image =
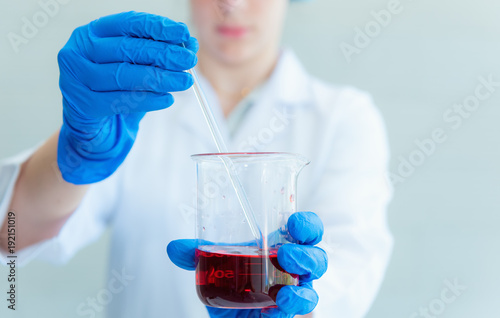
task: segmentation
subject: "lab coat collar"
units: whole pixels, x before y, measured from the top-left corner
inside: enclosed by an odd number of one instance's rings
[[[264,96],[268,100],[282,104],[286,104],[289,106],[303,104],[311,99],[310,90],[310,77],[294,52],[289,48],[282,49],[277,63],[270,77],[262,86],[262,90],[259,94],[259,99]],[[220,106],[214,91],[211,85],[205,77],[198,71],[199,79],[205,93],[212,107]],[[214,112],[222,113],[220,109],[214,110]]]
[[[265,100],[267,106],[270,103],[275,106],[280,105],[284,107],[295,107],[307,105],[311,98],[309,76],[299,61],[296,55],[289,49],[283,49],[280,53],[279,59],[269,79],[263,85],[257,100]],[[179,98],[182,96],[183,105],[178,106],[183,108],[181,113],[180,124],[186,128],[194,132],[198,137],[204,139],[212,145],[210,132],[203,118],[202,113],[198,105],[192,89],[177,94]],[[200,84],[212,109],[215,118],[219,125],[221,133],[224,139],[230,141],[229,133],[224,116],[215,92],[210,84],[202,74],[198,73]]]
[[[185,91],[173,94],[177,103],[179,103],[178,107],[181,107],[180,114],[178,121],[181,127],[193,133],[195,138],[205,145],[209,145],[210,149],[202,150],[206,152],[217,152],[217,149],[213,141],[211,134],[193,90],[193,87]],[[197,76],[202,90],[211,108],[214,117],[218,125],[221,134],[224,140],[228,140],[229,133],[219,101],[214,90],[206,78],[197,71]]]

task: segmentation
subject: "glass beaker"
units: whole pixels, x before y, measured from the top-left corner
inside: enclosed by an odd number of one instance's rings
[[[279,265],[277,259],[277,252],[280,246],[291,241],[287,227],[287,222],[290,215],[296,211],[296,191],[298,173],[310,162],[300,155],[288,153],[214,153],[212,154],[200,154],[191,156],[196,163],[197,169],[197,212],[196,231],[198,240],[196,278],[197,293],[202,302],[208,306],[223,308],[256,308],[275,307],[276,296],[280,288],[286,285],[298,285],[298,277],[285,272]],[[256,240],[234,189],[227,166],[221,158],[230,158],[234,178],[234,172],[241,183],[263,240]]]

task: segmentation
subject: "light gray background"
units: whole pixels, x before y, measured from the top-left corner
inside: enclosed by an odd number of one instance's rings
[[[329,81],[354,85],[372,93],[387,122],[393,157],[390,169],[396,174],[402,157],[406,158],[417,149],[413,140],[428,138],[435,128],[443,128],[448,138],[402,183],[395,184],[395,197],[390,207],[390,225],[396,241],[394,253],[383,287],[368,317],[410,317],[422,307],[436,305],[447,280],[456,280],[468,288],[437,317],[500,317],[499,243],[500,169],[499,116],[500,88],[488,99],[483,101],[459,129],[454,130],[441,117],[446,110],[474,93],[479,77],[491,75],[500,82],[500,5],[495,0],[402,0],[403,12],[393,16],[392,21],[348,64],[338,47],[342,41],[352,43],[356,27],[362,27],[373,19],[369,12],[387,7],[387,0],[362,0],[340,1],[318,0],[291,6],[284,39],[285,44],[294,48],[311,73]],[[56,56],[74,28],[103,15],[129,10],[144,11],[165,15],[184,21],[189,20],[184,0],[122,0],[118,1],[70,0],[28,44],[15,53],[7,40],[8,32],[20,32],[22,16],[28,18],[41,9],[35,0],[11,1],[0,0],[0,115],[0,158],[12,155],[48,137],[61,124],[61,109]],[[36,262],[19,271],[18,309],[15,317],[75,317],[78,304],[95,295],[104,286],[108,238],[107,234],[102,240],[82,251],[67,266],[59,268]],[[0,317],[10,317],[5,300],[0,300]],[[0,271],[1,286],[5,286],[6,272],[3,267]],[[6,290],[1,287],[0,299],[4,299]]]

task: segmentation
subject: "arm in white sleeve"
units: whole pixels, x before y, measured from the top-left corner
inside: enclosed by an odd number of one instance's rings
[[[356,92],[346,107],[335,113],[330,133],[325,139],[325,153],[326,159],[313,196],[309,203],[320,216],[325,224],[325,232],[323,242],[319,244],[329,255],[329,266],[325,275],[313,285],[321,298],[313,317],[320,318],[332,317],[351,318],[363,317],[369,309],[380,287],[392,251],[392,237],[388,229],[386,217],[386,209],[393,190],[387,179],[389,153],[383,120],[372,102],[370,96]]]
[[[119,173],[116,173],[104,181],[91,185],[77,208],[68,219],[56,236],[20,250],[15,249],[16,261],[17,265],[22,266],[35,258],[40,259],[56,264],[64,264],[80,249],[98,239],[108,225],[118,198],[118,183]],[[16,156],[0,161],[0,229],[3,224],[13,196],[14,187],[20,172],[21,166],[34,152],[39,147],[35,147]],[[6,251],[0,251],[0,264],[7,264]],[[16,230],[16,237],[24,234]]]

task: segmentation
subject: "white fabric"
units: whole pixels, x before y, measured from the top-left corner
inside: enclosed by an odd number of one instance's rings
[[[254,105],[260,94],[261,89],[259,85],[259,87],[253,90],[249,95],[245,96],[226,118],[225,122],[231,138],[232,138],[235,133],[238,129],[241,123],[244,119],[246,114],[251,108]]]
[[[329,85],[310,77],[303,69],[292,52],[284,51],[276,68],[268,82],[262,86],[254,103],[230,138],[228,129],[214,93],[209,84],[202,78],[205,92],[212,105],[230,149],[237,151],[282,151],[300,153],[312,161],[299,176],[298,209],[318,212],[325,225],[325,236],[321,246],[329,253],[329,268],[324,277],[313,284],[320,297],[314,318],[348,317],[364,317],[378,290],[392,249],[392,239],[386,224],[386,207],[392,193],[387,178],[388,147],[382,120],[369,95],[353,88]],[[190,90],[175,95],[176,103],[168,109],[147,114],[141,123],[137,140],[124,163],[113,176],[92,186],[80,205],[64,226],[57,237],[25,250],[18,258],[28,260],[36,256],[57,263],[64,263],[81,248],[97,238],[109,224],[113,229],[109,274],[112,278],[117,272],[132,276],[126,287],[115,294],[108,308],[111,317],[129,318],[146,317],[209,317],[195,293],[194,274],[175,267],[166,256],[165,247],[171,240],[194,237],[195,196],[196,171],[189,155],[216,151],[193,94]],[[25,156],[12,159],[0,166],[0,217],[6,213],[19,167]],[[89,316],[85,308],[78,308],[83,317]]]

